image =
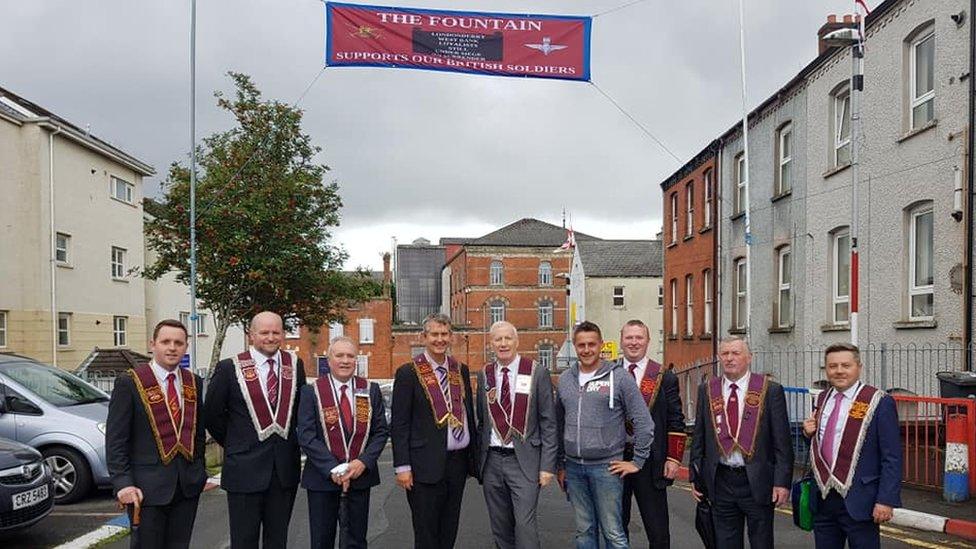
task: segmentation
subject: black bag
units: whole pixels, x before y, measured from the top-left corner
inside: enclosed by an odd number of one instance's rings
[[[695,527],[706,549],[718,549],[715,528],[713,520],[711,502],[710,504],[704,484],[700,482],[701,477],[699,473],[697,465],[693,465],[695,476],[694,488],[703,495],[701,500],[697,503],[695,513]]]

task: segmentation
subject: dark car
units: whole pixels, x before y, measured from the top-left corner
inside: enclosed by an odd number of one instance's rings
[[[0,532],[27,527],[43,519],[52,509],[54,502],[54,489],[52,472],[40,452],[30,447],[8,439],[0,438]]]

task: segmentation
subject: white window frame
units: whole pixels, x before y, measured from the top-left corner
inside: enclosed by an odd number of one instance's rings
[[[663,309],[664,303],[664,288],[662,283],[658,287],[658,292],[657,309]]]
[[[111,271],[112,279],[117,280],[124,280],[126,275],[126,261],[127,249],[116,246],[111,246]]]
[[[506,312],[505,302],[500,299],[494,299],[489,302],[489,326],[497,322],[505,320]]]
[[[671,232],[670,230],[671,243],[673,244],[677,243],[678,223],[677,217],[678,213],[678,197],[676,191],[671,194]]]
[[[553,328],[554,312],[554,303],[550,300],[547,299],[540,302],[538,306],[538,322],[539,328]]]
[[[734,277],[733,282],[735,286],[734,290],[735,298],[733,305],[734,328],[738,329],[745,329],[748,322],[748,293],[747,266],[745,258],[738,258],[734,263]]]
[[[611,303],[613,308],[619,309],[626,307],[625,290],[625,286],[614,286],[612,289]],[[617,304],[617,299],[621,300],[619,304]]]
[[[356,375],[363,378],[369,378],[369,359],[368,355],[364,354],[358,354],[356,357]]]
[[[832,323],[836,325],[845,325],[849,324],[850,314],[850,267],[849,263],[847,276],[848,286],[848,291],[846,295],[839,295],[840,269],[841,250],[839,244],[840,239],[847,237],[848,241],[847,255],[849,258],[850,252],[850,234],[848,228],[837,230],[832,236],[832,261],[831,274],[832,278],[831,299],[831,315]],[[837,314],[837,305],[846,304],[848,312],[848,320],[839,320]]]
[[[794,147],[793,136],[793,128],[792,123],[788,123],[781,128],[778,133],[778,161],[777,184],[777,195],[782,195],[792,190],[792,152]],[[785,154],[785,142],[788,135],[789,139],[789,155]],[[788,186],[784,186],[784,170],[788,175]]]
[[[671,313],[670,334],[672,337],[676,337],[678,333],[678,313],[677,290],[677,282],[675,278],[670,281]]]
[[[933,69],[933,76],[932,89],[919,96],[917,88],[917,58],[918,47],[924,42],[929,39],[935,40],[935,33],[933,28],[918,38],[912,41],[910,48],[910,78],[911,102],[909,111],[912,130],[917,129],[931,122],[931,120],[927,120],[921,123],[916,123],[915,116],[915,109],[925,103],[931,101],[934,103],[935,93],[935,80],[934,76],[935,60],[935,45],[933,44],[931,61]],[[933,120],[934,118],[934,105],[933,107]]]
[[[69,347],[71,344],[71,313],[62,312],[58,314],[57,339],[58,347]],[[64,323],[64,327],[62,329],[62,322]]]
[[[375,343],[374,327],[375,321],[371,318],[362,318],[358,320],[359,334],[359,340],[360,344],[371,344]]]
[[[918,208],[911,213],[909,228],[909,261],[908,284],[909,291],[908,314],[910,320],[932,320],[934,316],[934,284],[921,285],[917,284],[916,275],[917,249],[917,224],[918,218],[924,215],[932,215],[932,229],[933,241],[930,245],[930,250],[933,254],[933,274],[934,272],[934,227],[935,219],[932,205],[929,204]],[[912,303],[915,297],[922,295],[933,295],[933,315],[917,316],[913,315],[914,308]]]
[[[793,317],[792,288],[792,251],[790,246],[782,246],[777,253],[777,273],[778,287],[776,299],[777,307],[777,327],[782,328],[792,327]],[[783,305],[785,299],[790,308],[788,318],[784,318],[783,311]],[[790,269],[784,268],[784,263],[788,257],[790,260]],[[789,279],[786,281],[784,275],[789,275]]]
[[[492,260],[489,269],[489,285],[502,285],[504,282],[504,267],[501,260]]]
[[[688,337],[693,335],[693,322],[694,318],[693,303],[693,275],[689,274],[685,276],[686,298],[686,306],[685,304],[686,314],[685,333]]]
[[[745,157],[744,153],[740,153],[735,159],[735,168],[736,186],[734,196],[734,214],[739,214],[745,212],[748,207],[748,195],[747,191],[748,177]]]
[[[694,187],[693,182],[686,184],[686,237],[692,236],[694,231]]]
[[[55,256],[56,262],[60,265],[70,265],[71,256],[70,255],[70,247],[71,235],[63,232],[57,232],[55,242]]]
[[[301,335],[300,331],[301,327],[299,323],[294,321],[292,322],[286,322],[284,325],[284,335],[285,339],[300,339]]]
[[[704,210],[703,223],[703,228],[711,227],[712,223],[712,212],[713,188],[714,171],[711,169],[707,169],[704,174],[704,202],[703,206]]]
[[[329,325],[329,342],[331,343],[335,338],[344,336],[344,327],[343,323],[339,322],[331,322]]]
[[[127,317],[123,316],[113,316],[113,342],[115,347],[127,347]]]
[[[197,327],[196,331],[198,336],[203,336],[207,335],[206,330],[206,319],[208,315],[206,313],[202,313],[198,311],[197,316],[197,322],[196,320]],[[181,311],[179,314],[179,320],[188,330],[192,329],[190,318],[190,313],[186,311]],[[286,338],[287,336],[287,326],[286,328]]]
[[[110,196],[116,200],[130,205],[134,205],[134,185],[126,180],[114,175],[110,175]],[[120,184],[123,191],[121,195],[119,194]]]
[[[6,348],[8,344],[7,343],[7,337],[8,331],[7,327],[8,315],[8,311],[0,311],[0,348]]]
[[[551,371],[554,357],[554,350],[552,345],[544,344],[539,346],[537,355],[539,366],[547,370]]]
[[[703,300],[704,304],[703,317],[703,335],[710,335],[712,332],[712,306],[713,302],[712,291],[712,273],[711,269],[705,269],[703,272]]]
[[[552,286],[553,282],[553,274],[551,261],[543,261],[539,263],[538,282],[540,286]]]
[[[833,166],[837,167],[850,164],[851,152],[851,103],[850,105],[851,96],[849,87],[845,87],[832,96],[833,106]],[[848,160],[841,162],[839,158],[841,152],[846,146],[848,150]],[[847,123],[848,131],[846,136],[842,135],[845,120]]]

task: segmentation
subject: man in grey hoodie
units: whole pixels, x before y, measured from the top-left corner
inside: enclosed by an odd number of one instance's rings
[[[558,480],[574,508],[576,527],[575,537],[577,549],[595,549],[599,546],[597,534],[603,535],[607,549],[628,548],[628,542],[622,519],[623,476],[638,472],[648,458],[654,435],[654,423],[633,377],[617,364],[601,360],[602,335],[598,326],[585,320],[573,330],[573,342],[579,361],[560,375],[557,391],[556,407],[557,423],[560,433],[558,453]],[[634,456],[632,461],[622,461],[628,433],[633,433]]]

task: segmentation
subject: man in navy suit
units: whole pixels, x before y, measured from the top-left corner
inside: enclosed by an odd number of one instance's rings
[[[859,380],[862,368],[858,347],[844,343],[829,346],[825,352],[825,372],[832,387],[819,395],[814,413],[804,422],[804,432],[811,440],[811,458],[814,476],[820,492],[814,507],[814,530],[816,547],[833,549],[844,546],[845,541],[853,548],[880,548],[880,524],[891,520],[894,507],[901,507],[900,492],[902,469],[900,435],[896,407],[893,398],[882,391]]]
[[[368,523],[370,489],[379,484],[378,459],[388,440],[389,432],[382,395],[378,385],[355,375],[357,350],[355,342],[347,337],[336,337],[328,349],[330,373],[319,377],[314,384],[303,386],[299,407],[297,431],[299,443],[307,458],[300,485],[307,489],[312,549],[330,549],[334,547],[341,500],[345,497],[348,507],[348,539],[341,547],[365,548]]]

